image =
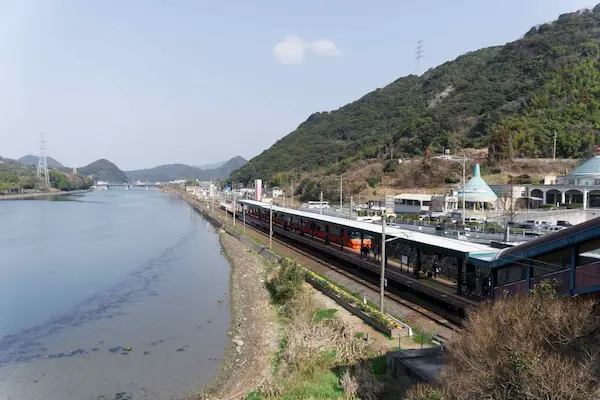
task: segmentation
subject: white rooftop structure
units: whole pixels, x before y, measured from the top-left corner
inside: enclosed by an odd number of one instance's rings
[[[486,245],[432,235],[424,233],[390,227],[386,226],[385,232],[388,237],[401,237],[406,241],[437,247],[448,251],[464,253],[471,257],[484,258],[493,257],[499,250]],[[329,215],[325,215],[276,206],[272,206],[273,212],[280,212],[299,217],[313,220],[317,220],[335,225],[381,236],[382,232],[382,226],[377,224],[347,219]],[[239,203],[254,206],[260,207],[266,210],[271,209],[271,205],[266,203],[250,200],[240,200]]]

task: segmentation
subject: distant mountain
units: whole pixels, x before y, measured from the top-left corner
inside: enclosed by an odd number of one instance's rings
[[[197,179],[202,181],[226,179],[235,170],[241,167],[247,162],[244,158],[237,156],[220,165],[219,167],[211,169],[203,169],[183,164],[171,164],[159,166],[149,169],[145,169],[126,172],[127,177],[132,180],[151,181],[165,181],[187,179]]]
[[[200,165],[193,166],[200,169],[205,170],[215,169],[225,164],[228,161],[223,161],[219,162],[210,164]]]
[[[0,157],[0,164],[9,165],[15,165],[22,166],[22,163],[12,159]]]
[[[38,160],[39,160],[38,156],[30,155],[26,155],[26,156],[19,158],[17,161],[25,165],[30,165],[37,166],[38,164]],[[64,168],[64,166],[59,162],[51,157],[46,156],[47,160],[48,167],[53,168]]]
[[[118,182],[127,182],[128,180],[126,174],[115,165],[111,162],[105,159],[101,159],[94,162],[83,168],[78,169],[78,173],[88,176],[92,178],[96,181],[106,181],[115,183]]]
[[[215,169],[214,171],[218,171],[217,174],[222,177],[218,179],[223,179],[227,178],[236,170],[240,168],[245,165],[249,161],[240,156],[236,156],[225,163],[221,166]]]
[[[132,180],[151,181],[168,181],[182,179],[198,179],[202,180],[204,175],[204,171],[195,167],[183,164],[169,164],[147,169],[145,169],[126,172],[127,177]]]

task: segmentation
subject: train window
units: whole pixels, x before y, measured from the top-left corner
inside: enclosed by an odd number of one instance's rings
[[[336,236],[340,236],[341,234],[341,230],[337,227],[333,226],[332,228],[331,226],[331,234]]]

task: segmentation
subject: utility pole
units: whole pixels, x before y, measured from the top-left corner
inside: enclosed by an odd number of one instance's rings
[[[77,167],[76,164],[73,168],[73,169],[72,173],[75,174],[77,174]]]
[[[321,190],[320,195],[320,214],[323,214],[323,193]]]
[[[215,211],[214,207],[215,197],[215,187],[216,186],[212,185],[211,196],[212,194],[212,212],[214,213]]]
[[[339,187],[340,193],[340,214],[344,213],[343,212],[343,175],[341,175],[340,178],[340,189]]]
[[[465,225],[466,221],[466,195],[465,191],[466,181],[466,169],[467,159],[466,155],[461,159],[455,159],[453,160],[460,162],[463,168],[462,188],[463,194],[462,204],[463,206],[463,210],[461,214],[462,215],[463,225]]]
[[[243,221],[244,233],[246,233],[246,229],[245,214],[245,207],[246,209],[245,205],[242,205],[243,215]]]
[[[291,181],[291,200],[291,208],[294,208],[294,178],[292,178]]]
[[[233,225],[235,228],[236,224],[236,199],[235,192],[233,192],[233,214],[232,212],[233,220]]]
[[[553,150],[553,160],[555,160],[556,156],[556,151],[557,137],[557,133],[555,129],[554,133],[554,137]]]
[[[466,156],[464,156],[463,165],[463,225],[467,224],[466,223],[466,194],[465,190],[466,186]]]
[[[272,249],[272,245],[273,227],[273,199],[271,199],[270,206],[270,222],[269,241],[269,249]]]
[[[380,311],[383,315],[384,311],[384,306],[385,284],[385,275],[386,253],[385,254],[386,247],[386,243],[385,228],[386,224],[385,215],[385,211],[382,211],[381,216],[382,214],[382,229],[381,252],[381,265],[380,288]]]
[[[41,180],[46,189],[50,189],[49,173],[47,164],[47,160],[44,149],[47,142],[44,139],[44,134],[40,133],[40,143],[38,147],[40,151],[39,155],[37,173],[37,178]]]
[[[350,205],[349,218],[352,219],[352,214],[353,202],[353,198],[351,195],[350,200]]]

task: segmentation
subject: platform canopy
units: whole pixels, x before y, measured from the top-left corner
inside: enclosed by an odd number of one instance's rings
[[[498,197],[488,185],[481,177],[479,164],[475,164],[474,169],[473,176],[465,186],[463,193],[463,188],[460,188],[458,192],[458,197],[461,202],[464,197],[466,202],[477,203],[494,203],[497,201]]]
[[[400,240],[414,246],[448,255],[457,255],[460,253],[466,257],[477,255],[481,257],[490,257],[499,251],[486,245],[428,234],[409,230],[387,227],[386,234],[388,238],[396,237]],[[382,231],[382,225],[333,216],[287,208],[272,206],[273,213],[278,212],[310,220],[330,224],[342,228],[357,232],[361,232],[379,237],[381,237]],[[238,203],[248,206],[258,207],[266,211],[271,209],[270,204],[249,200],[239,200]]]

